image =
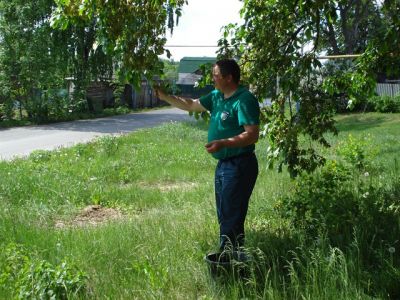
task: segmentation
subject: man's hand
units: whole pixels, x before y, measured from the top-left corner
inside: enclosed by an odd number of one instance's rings
[[[153,88],[157,98],[161,99],[159,100],[164,100],[167,96],[167,95],[164,90],[162,86],[160,85],[154,85]]]
[[[167,94],[164,87],[160,85],[153,85],[153,88],[156,95],[159,99],[164,101],[175,107],[179,108],[183,110],[195,112],[202,112],[207,110],[201,105],[199,99],[193,99],[180,96],[172,95]]]
[[[214,153],[220,151],[223,147],[230,148],[245,147],[252,144],[256,143],[258,141],[259,133],[259,125],[244,125],[245,131],[238,135],[227,139],[214,140],[206,144],[205,147],[208,153]]]
[[[205,147],[208,153],[213,153],[217,152],[223,148],[225,147],[224,142],[223,140],[215,140],[206,144]]]
[[[155,93],[156,93],[156,97],[160,99],[161,100],[165,100],[167,96],[167,95],[163,90],[159,89],[154,89]]]

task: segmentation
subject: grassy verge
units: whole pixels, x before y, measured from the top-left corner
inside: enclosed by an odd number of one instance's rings
[[[3,120],[0,119],[0,128],[6,128],[26,126],[32,125],[43,124],[48,124],[69,121],[90,119],[99,118],[109,117],[117,115],[121,115],[125,114],[143,112],[160,109],[170,108],[170,106],[162,106],[150,108],[134,109],[129,108],[122,106],[124,107],[110,108],[106,108],[101,111],[97,112],[73,112],[69,113],[59,116],[49,116],[47,120],[40,122],[36,122],[30,119],[25,115],[21,121],[21,119]]]
[[[218,226],[216,221],[213,191],[213,175],[216,162],[205,152],[206,127],[200,123],[171,123],[152,129],[144,130],[118,138],[106,137],[91,143],[50,152],[38,150],[28,158],[0,163],[0,244],[3,249],[12,243],[22,245],[32,258],[58,266],[65,260],[86,274],[84,294],[70,294],[71,298],[149,299],[156,298],[232,299],[241,297],[271,299],[351,299],[386,298],[388,293],[395,296],[397,291],[375,288],[371,278],[364,273],[369,270],[361,265],[359,253],[352,248],[348,251],[334,247],[321,235],[318,240],[310,241],[303,231],[294,227],[276,212],[277,200],[294,192],[295,184],[286,173],[279,174],[272,170],[267,170],[263,158],[266,145],[264,140],[258,143],[257,149],[260,165],[260,175],[251,201],[247,224],[247,245],[257,259],[257,266],[251,276],[245,280],[215,281],[210,277],[203,256],[217,247]],[[384,174],[393,174],[396,154],[400,152],[400,114],[373,114],[338,116],[339,137],[330,137],[333,146],[326,154],[335,159],[342,142],[347,140],[350,134],[358,139],[365,139],[374,154],[377,175],[390,181]],[[83,225],[75,219],[87,205],[99,205],[118,211],[120,217],[95,225]],[[0,299],[9,299],[23,283],[5,278],[0,286]],[[0,274],[6,274],[7,258],[3,250],[0,259]],[[387,273],[400,271],[394,264],[387,264]],[[391,255],[398,256],[398,250]]]

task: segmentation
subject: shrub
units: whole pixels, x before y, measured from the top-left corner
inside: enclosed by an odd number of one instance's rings
[[[400,94],[393,97],[387,95],[377,96],[378,95],[368,98],[361,98],[357,100],[357,101],[350,110],[354,112],[372,112],[391,113],[395,113],[400,112]],[[336,95],[336,111],[340,113],[347,112],[349,111],[349,102],[345,94]]]
[[[385,113],[393,113],[400,112],[400,94],[395,97],[387,96],[388,95],[384,95],[382,96],[375,96],[368,99],[367,104],[369,108],[373,111]]]
[[[288,195],[278,201],[277,208],[280,214],[287,219],[297,228],[302,228],[311,237],[316,237],[323,232],[334,245],[346,247],[351,242],[355,230],[359,232],[368,245],[378,248],[385,244],[393,244],[400,235],[400,177],[394,177],[392,182],[374,181],[368,172],[360,173],[350,169],[335,161],[330,161],[316,173],[302,175],[295,184],[294,193]]]
[[[0,280],[0,284],[9,288],[14,298],[19,299],[67,299],[74,295],[82,295],[85,290],[85,282],[86,276],[80,271],[70,266],[67,262],[63,262],[59,265],[53,266],[49,262],[30,257],[25,249],[21,245],[11,244],[1,250],[5,264],[1,266]]]
[[[369,175],[368,171],[374,167],[371,162],[376,155],[377,149],[371,148],[370,137],[356,138],[349,134],[347,139],[339,144],[337,148],[337,153],[342,161],[328,161],[326,165],[313,174],[302,174],[295,184],[294,193],[284,197],[278,203],[280,213],[295,226],[303,229],[314,236],[322,232],[328,236],[332,241],[339,242],[346,238],[351,238],[354,227],[361,224],[365,218],[370,219],[370,216],[364,215],[363,207],[370,205],[365,203],[368,199],[361,197],[373,192],[374,187],[364,183]]]
[[[34,97],[29,101],[27,102],[26,107],[30,117],[32,120],[38,123],[46,123],[50,121],[58,121],[68,119],[70,113],[80,110],[74,106],[76,106],[71,100],[68,94],[67,90],[59,89],[50,89],[48,90],[38,91]]]
[[[8,100],[0,104],[0,121],[8,120],[12,120],[14,116],[14,104],[12,101]]]
[[[132,110],[125,106],[119,106],[115,108],[105,108],[102,113],[105,115],[118,115],[127,114],[131,112],[131,111]]]
[[[372,163],[379,151],[378,147],[374,146],[372,148],[371,136],[364,136],[360,138],[355,138],[353,135],[349,134],[346,140],[339,143],[337,149],[337,154],[339,154],[345,163],[347,163],[349,168],[354,167],[359,171],[367,170],[373,168]]]
[[[5,105],[1,103],[0,104],[0,121],[1,121],[6,118],[5,114],[6,116],[5,109],[6,111],[5,106]]]
[[[300,228],[304,230],[309,234],[315,236],[322,231],[327,231],[329,237],[335,239],[348,232],[352,222],[356,216],[355,205],[355,200],[350,189],[345,187],[351,178],[351,172],[336,162],[332,161],[328,163],[314,174],[302,174],[296,182],[294,189],[294,193],[288,195],[279,200],[276,207],[283,218],[288,219],[296,228]]]
[[[335,161],[330,161],[323,167],[313,174],[303,174],[297,180],[293,193],[283,197],[276,203],[276,211],[291,224],[296,232],[305,236],[305,240],[317,242],[326,237],[329,246],[337,247],[350,256],[354,257],[362,277],[361,282],[368,282],[367,290],[373,290],[377,295],[383,293],[396,300],[400,297],[400,287],[398,283],[400,279],[400,255],[399,247],[400,225],[400,176],[396,175],[387,177],[379,173],[375,178],[367,172],[360,172],[358,168],[351,168]]]

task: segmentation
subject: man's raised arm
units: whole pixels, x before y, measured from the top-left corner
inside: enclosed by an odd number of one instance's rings
[[[207,110],[201,105],[199,99],[194,99],[177,96],[173,95],[169,95],[164,92],[160,89],[155,88],[155,91],[158,98],[174,106],[183,110],[195,112],[202,112]]]

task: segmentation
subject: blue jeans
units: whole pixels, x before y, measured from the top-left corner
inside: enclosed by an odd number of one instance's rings
[[[244,224],[248,208],[248,204],[258,175],[258,164],[257,159],[254,153],[249,153],[231,158],[219,160],[215,173],[215,187],[216,205],[218,220],[220,228],[220,249],[222,250],[227,246],[237,248],[244,245]]]

